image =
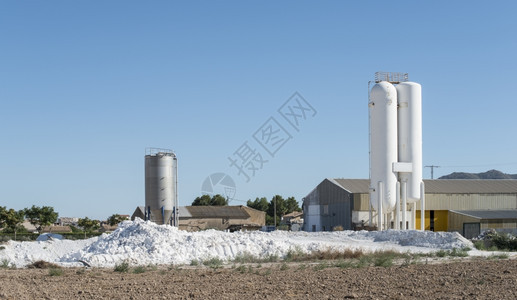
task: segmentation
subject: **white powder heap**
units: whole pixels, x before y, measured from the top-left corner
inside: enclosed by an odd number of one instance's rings
[[[203,260],[216,257],[226,261],[231,261],[238,255],[246,254],[263,258],[273,255],[283,257],[291,250],[301,251],[306,253],[319,250],[329,250],[360,249],[366,252],[391,249],[400,252],[428,252],[445,249],[472,247],[470,242],[457,233],[388,230],[380,232],[354,231],[326,232],[297,232],[277,231],[268,233],[256,231],[250,232],[236,232],[232,233],[213,230],[198,232],[188,232],[166,225],[158,225],[138,219],[134,221],[122,222],[117,230],[112,233],[82,241],[60,240],[37,242],[9,242],[0,253],[0,262],[7,261],[21,268],[39,259],[65,266],[82,266],[77,260],[83,260],[95,267],[112,267],[122,262],[126,261],[133,265],[164,264],[188,264],[194,260]]]

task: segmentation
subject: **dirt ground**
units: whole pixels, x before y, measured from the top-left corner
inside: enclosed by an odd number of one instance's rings
[[[115,272],[111,269],[80,269],[76,268],[62,269],[64,274],[51,276],[49,269],[0,269],[0,299],[205,299],[460,299],[517,299],[517,260],[499,260],[475,259],[471,260],[450,261],[438,264],[428,264],[424,261],[416,264],[381,267],[348,268],[328,267],[323,263],[294,263],[288,264],[278,263],[266,265],[239,265],[227,268],[213,269],[202,267],[170,267],[148,268],[142,273],[134,273],[134,267],[126,273]]]

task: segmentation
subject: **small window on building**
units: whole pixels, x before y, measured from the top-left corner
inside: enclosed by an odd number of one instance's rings
[[[325,231],[326,229],[324,225],[322,231]]]
[[[328,215],[329,211],[328,209],[328,205],[324,205],[323,208],[323,214]]]
[[[316,232],[316,225],[312,225],[312,231],[315,232]]]

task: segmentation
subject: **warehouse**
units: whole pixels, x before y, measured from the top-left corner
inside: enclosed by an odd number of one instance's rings
[[[463,233],[462,224],[450,224],[450,211],[478,211],[517,210],[517,180],[462,180],[458,179],[452,180],[440,179],[436,180],[424,180],[426,201],[425,206],[425,229],[433,231],[456,231]],[[330,179],[326,178],[303,199],[304,216],[305,222],[304,231],[330,231],[337,226],[341,226],[346,230],[366,228],[369,218],[369,179]],[[416,224],[416,229],[420,229],[420,204],[417,203],[415,212],[407,211],[408,221],[405,227],[410,227],[414,217]],[[512,222],[503,220],[502,228],[510,228],[514,226]],[[375,214],[374,210],[372,220],[375,227]]]
[[[488,229],[495,229],[496,231],[517,234],[517,210],[484,210],[478,211],[474,210],[466,211],[457,211],[451,210],[448,214],[450,231],[457,231],[467,238],[472,238],[477,236],[482,232]]]
[[[190,231],[197,231],[209,229],[228,230],[232,231],[241,230],[258,230],[265,226],[265,217],[266,213],[246,206],[238,205],[240,206],[185,206],[179,207],[179,229]],[[138,206],[132,216],[131,221],[138,217],[145,220],[145,208],[142,206]]]

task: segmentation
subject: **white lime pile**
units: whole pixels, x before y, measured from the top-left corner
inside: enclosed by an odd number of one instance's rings
[[[66,266],[82,266],[78,261],[82,260],[95,267],[111,267],[125,261],[133,265],[164,264],[188,264],[194,260],[205,260],[211,258],[219,258],[229,262],[239,255],[245,254],[263,258],[273,255],[283,257],[291,250],[301,251],[306,253],[319,250],[328,250],[361,249],[366,252],[391,249],[400,252],[428,252],[445,249],[472,247],[471,243],[456,233],[408,231],[399,231],[391,230],[379,232],[353,231],[327,232],[297,232],[277,231],[268,233],[262,232],[236,232],[232,233],[213,230],[198,232],[188,232],[166,225],[158,225],[138,219],[134,221],[126,221],[120,224],[118,229],[112,233],[82,241],[58,240],[38,242],[8,242],[0,252],[0,262],[7,261],[21,268],[37,260],[42,260]]]

